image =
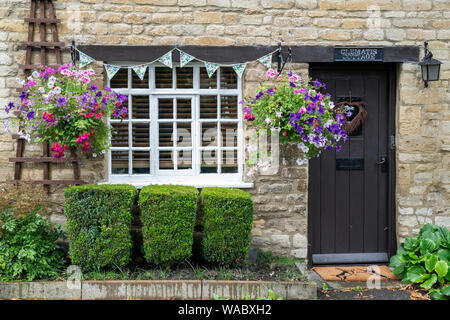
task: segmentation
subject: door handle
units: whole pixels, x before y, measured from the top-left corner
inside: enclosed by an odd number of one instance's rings
[[[378,161],[377,160],[376,165],[384,165],[387,161],[387,157],[383,155],[383,156],[380,157],[380,161]]]
[[[387,172],[387,157],[386,155],[382,155],[381,157],[380,155],[380,160],[376,162],[376,165],[381,166],[381,172]]]

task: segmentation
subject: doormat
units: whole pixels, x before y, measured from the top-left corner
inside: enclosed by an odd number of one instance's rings
[[[312,268],[316,273],[320,275],[323,280],[328,281],[339,281],[360,282],[364,282],[368,280],[373,280],[375,276],[379,276],[379,280],[398,280],[398,276],[394,275],[388,266],[354,266],[342,267],[336,266],[338,267],[316,267]]]

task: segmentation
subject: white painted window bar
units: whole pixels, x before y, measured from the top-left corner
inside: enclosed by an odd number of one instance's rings
[[[253,183],[244,183],[242,179],[243,173],[243,144],[242,105],[238,104],[242,97],[241,80],[231,67],[222,67],[209,79],[202,64],[191,63],[187,66],[179,69],[175,63],[173,69],[157,64],[150,66],[143,81],[139,79],[132,69],[123,69],[107,84],[115,91],[128,97],[128,117],[122,121],[114,119],[108,119],[109,124],[115,129],[111,140],[112,146],[108,153],[109,183],[130,183],[138,186],[167,183],[201,186],[252,187]],[[229,85],[225,77],[232,78]],[[128,65],[136,65],[131,61]]]

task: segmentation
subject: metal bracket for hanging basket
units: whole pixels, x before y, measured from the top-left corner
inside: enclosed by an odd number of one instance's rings
[[[288,54],[285,60],[282,53],[282,47],[280,42],[278,45],[279,46],[277,58],[277,70],[278,74],[281,74],[286,63],[291,63],[292,61],[292,51],[291,47],[288,47]]]

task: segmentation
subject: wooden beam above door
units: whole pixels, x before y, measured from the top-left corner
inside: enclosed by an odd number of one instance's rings
[[[147,62],[155,60],[170,50],[175,46],[139,46],[117,45],[78,45],[77,48],[84,53],[99,61],[126,61]],[[242,62],[255,60],[260,57],[277,49],[277,46],[179,46],[180,49],[200,59],[212,62]],[[290,46],[292,50],[292,54],[293,62],[334,62],[334,49],[340,46]],[[383,62],[419,62],[419,46],[373,46],[384,50]],[[173,61],[179,61],[179,53],[175,50],[173,53]],[[288,46],[283,46],[283,53],[287,55],[287,50]],[[277,57],[274,53],[272,62],[276,62]],[[367,46],[361,47],[355,46],[355,48],[369,48],[372,46]]]

